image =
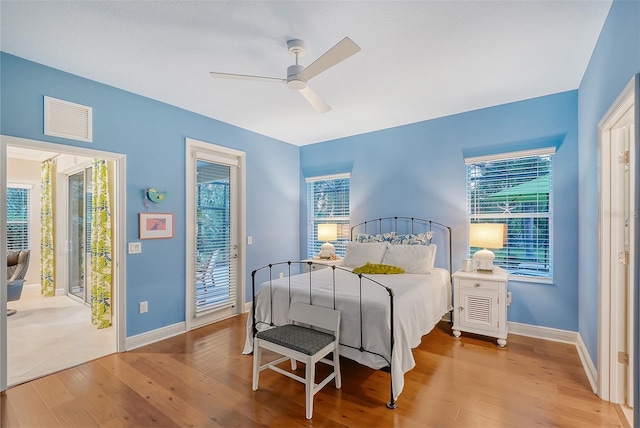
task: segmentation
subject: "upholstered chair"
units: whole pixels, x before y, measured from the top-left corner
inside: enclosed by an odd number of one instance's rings
[[[15,301],[20,299],[29,263],[30,250],[8,250],[7,255],[7,302]],[[7,316],[12,315],[18,312],[14,309],[7,309]]]

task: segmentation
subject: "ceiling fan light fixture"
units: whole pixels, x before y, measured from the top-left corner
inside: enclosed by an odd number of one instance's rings
[[[297,65],[292,65],[288,67],[287,72],[287,85],[289,88],[297,90],[303,89],[308,86],[306,80],[300,75],[304,69],[303,65],[299,65],[295,64]]]

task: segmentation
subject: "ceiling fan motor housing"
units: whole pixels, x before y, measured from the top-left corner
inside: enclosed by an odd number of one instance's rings
[[[299,39],[293,39],[287,41],[287,45],[289,53],[293,56],[300,57],[305,56],[307,52],[307,47],[305,42]]]
[[[306,80],[301,74],[305,67],[301,65],[292,65],[288,67],[287,72],[287,86],[292,89],[299,90],[304,89],[307,85]]]

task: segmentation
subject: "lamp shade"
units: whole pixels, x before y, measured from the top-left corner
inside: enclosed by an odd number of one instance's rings
[[[469,245],[473,247],[488,248],[499,249],[504,247],[504,224],[494,223],[471,223],[469,229]]]
[[[333,241],[337,240],[337,232],[338,224],[318,224],[317,237],[318,241]]]

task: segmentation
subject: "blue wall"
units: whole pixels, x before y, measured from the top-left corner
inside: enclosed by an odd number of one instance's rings
[[[579,317],[578,330],[593,361],[597,366],[598,292],[598,204],[599,182],[597,173],[599,164],[598,151],[598,123],[621,92],[635,74],[640,72],[640,2],[615,0],[612,5],[610,11],[579,88],[579,195],[579,262],[580,268]]]
[[[247,300],[251,299],[249,271],[271,261],[297,258],[298,229],[290,226],[298,223],[299,187],[299,151],[298,147],[232,126],[188,111],[3,53],[1,57],[1,133],[5,135],[127,154],[126,241],[138,241],[138,213],[144,210],[142,190],[151,187],[168,192],[168,198],[162,205],[161,210],[175,213],[175,239],[144,241],[142,254],[127,255],[127,337],[177,323],[185,320],[186,259],[185,252],[185,138],[189,137],[246,152],[247,166],[247,234],[253,237],[253,245],[247,247]],[[43,135],[43,99],[45,95],[93,107],[93,143],[85,143]],[[150,311],[146,314],[138,314],[138,301],[148,300]]]
[[[556,146],[554,192],[554,285],[510,282],[510,289],[513,293],[513,302],[509,309],[509,321],[576,331],[578,322],[577,220],[578,216],[577,90],[479,110],[371,133],[305,146],[300,151],[301,184],[305,177],[341,172],[351,172],[351,224],[372,218],[401,215],[432,219],[453,227],[453,266],[456,271],[466,254],[466,221],[465,212],[466,190],[464,157],[552,145]],[[306,208],[301,201],[300,246],[302,257],[306,246]],[[300,198],[303,202],[305,189],[302,185]]]

